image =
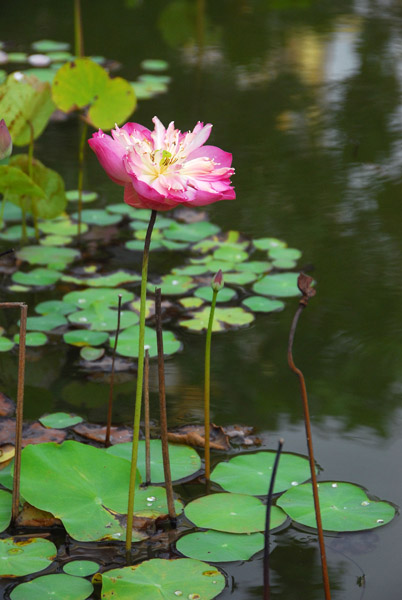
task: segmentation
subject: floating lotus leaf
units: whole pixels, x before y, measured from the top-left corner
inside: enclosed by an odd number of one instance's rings
[[[238,455],[226,462],[221,462],[216,466],[211,475],[211,479],[227,491],[237,493],[246,493],[252,495],[267,495],[276,452],[262,451],[260,452]],[[275,481],[274,493],[278,493],[307,480],[310,478],[310,468],[308,459],[294,454],[282,453]]]
[[[254,312],[271,312],[275,311],[282,310],[285,306],[283,302],[279,300],[275,300],[267,298],[260,296],[252,296],[243,300],[242,304]]]
[[[295,268],[297,263],[293,260],[287,259],[276,259],[272,261],[272,266],[277,269],[282,270],[289,270]]]
[[[80,257],[80,252],[71,248],[62,248],[56,247],[52,248],[35,245],[36,246],[26,246],[16,252],[16,256],[21,260],[27,261],[31,264],[49,265],[55,263],[60,263],[64,266]]]
[[[0,489],[0,533],[7,529],[10,523],[11,519],[12,495],[7,491]],[[12,476],[10,470],[10,465],[9,465],[0,471],[1,475],[0,482],[6,487],[10,487],[12,490]]]
[[[29,332],[26,334],[26,338],[25,345],[31,347],[39,347],[44,345],[49,341],[45,333],[39,332]],[[19,334],[15,334],[13,339],[16,344],[19,344]]]
[[[167,61],[160,59],[146,59],[142,61],[140,65],[142,69],[150,71],[161,72],[159,71],[164,71],[169,68],[169,64]]]
[[[264,531],[265,527],[266,508],[260,500],[252,496],[243,494],[221,493],[215,493],[195,499],[185,507],[185,514],[187,518],[199,527],[223,531],[230,533],[250,533]],[[274,506],[271,509],[271,528],[273,529],[283,524],[286,520],[286,514],[280,509]]]
[[[102,304],[89,307],[88,309],[78,311],[69,315],[68,319],[71,323],[88,326],[90,330],[103,331],[113,331],[117,330],[118,315],[118,311],[110,308]],[[132,311],[124,310],[120,312],[120,328],[125,329],[130,326],[136,325],[139,321],[138,315]]]
[[[52,51],[47,53],[47,55],[51,60],[51,61],[55,63],[60,62],[66,62],[71,60],[75,57],[70,53],[72,52],[64,51]]]
[[[94,127],[104,129],[111,129],[114,125],[123,123],[133,111],[136,103],[135,95],[129,83],[120,77],[110,79],[106,70],[89,58],[79,58],[63,65],[57,73],[52,86],[53,99],[57,106],[65,112],[89,106],[88,119]]]
[[[83,190],[81,194],[81,200],[83,203],[87,203],[95,201],[99,196],[97,192]],[[73,202],[78,202],[79,200],[79,190],[70,190],[66,191],[66,197],[68,201]]]
[[[70,49],[70,43],[51,40],[44,39],[46,40],[40,40],[32,43],[32,47],[35,51],[40,52],[61,51]]]
[[[144,242],[140,240],[130,240],[125,243],[125,248],[129,250],[142,252],[144,248]],[[150,247],[149,250],[152,251],[160,250],[163,246],[161,242],[162,241],[151,239]]]
[[[123,356],[138,358],[139,325],[135,325],[126,329],[120,333],[117,346],[117,353]],[[164,355],[170,355],[176,353],[181,349],[181,343],[171,331],[163,331],[163,339]],[[150,357],[157,356],[157,348],[156,331],[146,326],[145,331],[145,342],[144,340],[145,349],[148,349]],[[113,347],[115,342],[115,336],[111,336],[109,340],[111,346]]]
[[[199,456],[193,448],[183,445],[169,444],[169,452],[172,480],[177,480],[189,477],[198,471],[201,467],[201,461]],[[151,475],[151,479],[152,483],[160,483],[165,481],[162,454],[161,440],[156,439],[150,441]],[[132,443],[122,443],[110,447],[107,452],[131,461]],[[146,480],[145,459],[145,441],[139,441],[137,467],[143,480]]]
[[[151,88],[147,84],[146,82],[135,81],[131,81],[130,83],[134,91],[137,98],[137,100],[146,100],[152,98],[154,94]]]
[[[95,289],[91,288],[87,288],[79,291],[74,291],[67,294],[63,297],[63,303],[73,304],[80,308],[88,308],[99,303],[109,307],[118,307],[118,296],[121,295],[123,304],[130,301],[134,298],[134,294],[122,288],[113,289],[107,288],[99,288]]]
[[[106,208],[107,212],[114,214],[117,214],[127,216],[131,218],[141,218],[136,216],[139,210],[123,202],[118,204],[108,205]],[[148,216],[149,221],[150,212],[149,214],[147,210]]]
[[[93,574],[97,572],[99,568],[99,564],[93,561],[85,560],[74,560],[69,562],[63,566],[63,570],[66,574],[82,577],[86,577]]]
[[[133,88],[135,93],[137,93],[138,88],[144,97],[144,91],[151,95],[147,97],[152,97],[157,94],[167,92],[168,88],[167,84],[162,81],[145,79],[146,80],[142,80],[142,76],[140,76],[138,81],[131,84]]]
[[[220,270],[224,273],[234,271],[235,269],[235,263],[227,262],[229,261],[223,261],[211,259],[207,264],[209,272],[216,273]]]
[[[213,325],[212,330],[216,332],[245,326],[249,324],[254,320],[254,316],[240,307],[217,307],[215,310]],[[210,311],[209,307],[202,308],[203,309],[189,313],[190,319],[183,319],[178,322],[181,326],[194,331],[200,331],[207,330]]]
[[[98,360],[103,357],[105,353],[105,349],[103,348],[94,348],[90,346],[83,346],[80,351],[80,356],[83,360],[88,361],[94,361]]]
[[[261,238],[253,240],[253,244],[256,249],[263,250],[269,250],[275,248],[284,248],[288,245],[284,242],[276,238]]]
[[[53,285],[55,283],[61,278],[62,274],[58,271],[42,268],[36,268],[31,271],[26,273],[21,271],[16,271],[11,277],[14,282],[20,284],[30,286],[39,286],[41,287]]]
[[[134,511],[136,516],[154,520],[159,518],[163,515],[167,515],[168,511],[166,491],[164,487],[150,485],[145,488],[138,488],[135,495],[135,502]],[[123,493],[112,494],[107,498],[108,506],[114,511],[120,513],[127,513],[128,493],[126,489]],[[175,499],[174,504],[175,511],[177,515],[181,513],[183,509],[183,504],[179,501]],[[129,461],[125,461],[129,465]]]
[[[284,247],[275,247],[269,249],[268,254],[269,258],[275,260],[284,260],[295,261],[300,258],[302,254],[300,250],[292,248]]]
[[[48,332],[54,329],[62,326],[68,323],[66,319],[62,314],[58,313],[51,313],[41,316],[27,317],[27,330],[36,331]]]
[[[53,235],[48,235],[38,241],[40,242],[39,243],[44,246],[52,246],[50,247],[58,246],[62,246],[64,247],[68,245],[72,242],[72,238],[67,236]]]
[[[63,218],[54,219],[50,222],[39,222],[38,225],[39,230],[46,234],[60,235],[72,237],[78,235],[78,227],[77,223],[73,223],[70,218],[61,217]],[[81,227],[81,234],[85,234],[88,230],[88,225],[82,222]]]
[[[90,582],[83,578],[65,574],[52,574],[42,576],[21,584],[14,588],[10,595],[11,600],[49,600],[53,600],[57,598],[61,600],[86,600],[91,594],[93,590],[93,586]]]
[[[28,287],[21,285],[16,284],[14,285],[10,285],[8,288],[9,291],[19,293],[25,293],[33,291]]]
[[[255,293],[268,296],[287,297],[291,297],[300,295],[297,285],[298,273],[292,273],[280,273],[279,274],[267,275],[262,279],[254,284],[252,288]]]
[[[135,238],[143,242],[145,241],[147,231],[145,230],[147,229],[138,229],[140,230],[135,230],[134,235]],[[163,238],[163,233],[157,228],[155,228],[152,233],[152,240],[159,241]]]
[[[189,247],[189,243],[178,242],[164,239],[165,240],[161,240],[161,242],[162,246],[168,250],[177,251],[185,250]]]
[[[7,338],[3,336],[0,336],[0,352],[6,352],[10,350],[15,346],[14,342]]]
[[[192,297],[186,297],[185,298],[181,298],[177,301],[185,308],[188,309],[194,309],[198,308],[204,304],[205,302],[202,298]]]
[[[24,448],[21,459],[21,493],[25,500],[37,508],[50,512],[62,521],[69,535],[79,541],[92,541],[104,539],[120,539],[124,534],[124,529],[114,514],[112,506],[119,502],[128,501],[128,488],[130,464],[126,460],[107,454],[104,450],[74,441],[67,441],[62,444],[50,443],[29,445]],[[138,541],[138,535],[133,537]]]
[[[39,418],[40,423],[45,427],[50,428],[61,429],[69,427],[77,424],[83,421],[82,417],[75,415],[62,412],[57,412]]]
[[[213,258],[216,260],[222,260],[232,262],[232,263],[245,261],[248,257],[248,253],[244,251],[242,246],[236,245],[225,244],[216,250],[213,254]]]
[[[50,300],[39,303],[35,308],[35,311],[40,314],[43,315],[53,314],[66,315],[77,310],[75,304],[62,301],[58,300]]]
[[[21,221],[22,216],[22,212],[20,207],[14,204],[6,202],[3,206],[3,219],[6,221]]]
[[[9,52],[8,55],[8,61],[14,63],[22,63],[27,61],[28,56],[26,52]]]
[[[97,275],[93,277],[81,280],[81,284],[96,288],[109,287],[115,287],[120,285],[124,283],[128,283],[140,281],[140,276],[134,273],[130,273],[125,271],[120,270],[106,275]],[[68,280],[68,278],[64,276],[63,280]]]
[[[0,239],[8,241],[16,241],[20,240],[23,236],[23,229],[21,225],[13,225],[15,226],[8,227],[6,231],[0,233]],[[34,228],[28,226],[25,231],[27,238],[35,238],[35,232]],[[1,170],[0,171],[0,177],[1,175]],[[0,168],[1,169],[1,165]]]
[[[319,482],[319,494],[320,506],[323,528],[330,531],[357,531],[375,528],[390,522],[395,517],[395,509],[389,502],[371,500],[362,488],[354,484],[342,482]],[[278,499],[277,504],[296,522],[309,527],[316,527],[316,521],[311,483],[290,489]]]
[[[111,214],[105,210],[99,209],[84,209],[81,213],[81,221],[90,225],[105,226],[114,225],[118,223],[122,220],[122,216],[117,214]],[[73,219],[78,220],[78,213],[74,213],[72,216]]]
[[[155,306],[155,302],[152,300],[146,300],[145,307],[145,318],[147,319],[151,317],[154,313]],[[130,306],[139,316],[140,312],[140,298],[139,298],[131,302]]]
[[[271,263],[267,261],[248,261],[246,262],[239,263],[235,265],[235,270],[243,272],[244,271],[251,272],[257,274],[261,274],[270,271],[272,267]]]
[[[6,538],[0,540],[0,577],[10,577],[23,576],[46,569],[52,562],[57,554],[57,549],[53,543],[42,538],[32,538],[19,540],[14,538]]]
[[[96,346],[101,345],[107,340],[108,336],[107,332],[100,331],[80,330],[76,330],[65,333],[63,336],[64,341],[69,344],[80,347],[87,346]]]
[[[236,291],[228,287],[224,287],[218,292],[216,302],[221,303],[229,302],[237,297]],[[195,296],[203,299],[209,302],[212,302],[213,292],[211,286],[202,286],[197,289],[194,293]]]
[[[206,263],[205,265],[187,265],[183,267],[175,267],[172,271],[174,275],[196,276],[203,275],[209,272],[209,269]]]
[[[185,599],[211,600],[221,593],[225,586],[225,578],[220,572],[206,563],[192,559],[177,559],[173,560],[159,559],[151,559],[133,567],[126,567],[119,569],[115,569],[102,573],[102,600],[131,600],[137,597],[146,600],[159,600],[163,598],[174,598],[179,596]]]
[[[156,284],[154,283],[148,283],[148,291],[154,292],[156,287],[160,287],[162,296],[177,295],[181,295],[186,293],[192,289],[197,286],[196,282],[190,277],[182,275],[173,275],[169,274],[171,275],[166,275],[161,278],[161,282]]]
[[[224,283],[231,284],[243,286],[255,281],[257,278],[257,274],[250,272],[245,271],[243,272],[231,272],[225,273],[224,278]]]
[[[35,140],[40,135],[46,126],[50,117],[54,110],[54,104],[51,97],[51,90],[49,84],[40,81],[35,77],[23,75],[22,73],[18,72],[10,74],[6,81],[0,86],[0,113],[7,123],[14,144],[18,146],[23,146],[29,143],[31,136],[31,131],[29,123],[31,124]],[[9,60],[13,61],[13,56],[10,52],[8,56]],[[25,55],[24,60],[28,57]]]
[[[172,78],[168,75],[155,74],[151,73],[147,73],[145,74],[141,74],[138,79],[142,82],[163,84],[165,85],[170,83]]]
[[[182,242],[189,242],[194,243],[215,234],[219,231],[219,227],[206,221],[198,221],[200,222],[183,224],[175,223],[166,229],[164,233],[167,239]]]
[[[242,534],[235,534],[211,530],[194,532],[181,537],[176,543],[176,549],[182,554],[191,558],[216,562],[247,561],[255,554],[264,549],[264,537],[262,533]]]

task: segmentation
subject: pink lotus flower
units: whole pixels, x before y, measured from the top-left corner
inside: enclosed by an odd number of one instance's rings
[[[232,155],[214,146],[204,146],[211,132],[212,124],[203,125],[199,121],[192,131],[181,134],[172,121],[166,129],[156,116],[152,120],[155,126],[153,132],[137,123],[127,123],[121,128],[116,126],[109,136],[100,130],[89,140],[89,144],[96,154],[99,161],[109,177],[118,184],[124,186],[124,201],[129,205],[161,211],[168,210],[182,204],[190,206],[202,206],[221,200],[236,198],[230,179],[235,170],[231,167]]]

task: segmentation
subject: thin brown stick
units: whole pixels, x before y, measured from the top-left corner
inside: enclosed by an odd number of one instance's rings
[[[150,444],[150,420],[149,397],[149,351],[147,348],[145,351],[144,368],[144,384],[143,388],[144,398],[144,408],[145,442],[145,458],[146,478],[145,485],[150,485],[151,481],[151,467]]]
[[[310,298],[315,295],[315,290],[311,288],[312,278],[300,274],[298,281],[298,287],[303,294],[293,320],[290,331],[288,347],[288,363],[290,368],[299,378],[300,387],[303,406],[305,427],[309,458],[315,511],[320,551],[323,581],[326,600],[330,600],[331,596],[323,532],[320,508],[314,456],[312,438],[307,392],[304,377],[302,371],[294,365],[292,352],[294,337],[298,321],[301,313],[306,306]]]
[[[20,308],[20,323],[19,346],[18,376],[17,391],[16,422],[15,447],[15,454],[12,497],[12,521],[15,522],[19,512],[20,488],[21,455],[22,449],[22,437],[23,415],[24,393],[25,365],[26,328],[28,306],[24,303],[14,303],[14,307],[19,304]],[[4,308],[4,304],[13,304],[11,303],[2,303]]]
[[[115,358],[120,328],[121,312],[121,308],[122,296],[120,293],[118,296],[118,307],[117,326],[114,346],[113,350],[112,363],[109,391],[109,398],[107,420],[106,432],[105,439],[105,447],[110,447],[110,435],[112,420],[114,389]]]
[[[159,390],[160,414],[160,423],[163,463],[168,507],[168,511],[172,527],[176,527],[176,515],[174,506],[173,491],[169,457],[166,402],[165,387],[164,364],[161,309],[161,288],[155,289],[155,311],[158,355],[158,368]]]

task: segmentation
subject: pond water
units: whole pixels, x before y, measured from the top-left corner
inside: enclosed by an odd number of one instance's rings
[[[130,79],[137,77],[142,59],[159,57],[169,61],[169,93],[141,102],[132,119],[150,127],[153,115],[186,131],[198,120],[214,123],[212,142],[233,153],[237,199],[209,207],[209,219],[226,231],[233,228],[251,237],[276,236],[303,252],[299,265],[316,278],[317,295],[301,317],[294,348],[295,362],[305,373],[312,415],[316,459],[322,468],[321,479],[351,481],[366,487],[372,495],[401,505],[402,395],[402,226],[401,215],[402,117],[402,7],[397,1],[229,0],[218,2],[120,0],[113,2],[87,0],[83,7],[86,52],[122,62],[119,74]],[[286,452],[307,453],[297,379],[288,369],[286,357],[288,331],[298,301],[288,298],[284,311],[258,317],[249,328],[213,336],[211,420],[222,425],[237,423],[255,426],[264,448],[275,448],[279,437],[284,437]],[[385,593],[391,599],[400,596],[401,525],[398,516],[391,524],[373,532],[326,536],[333,598],[374,600]],[[34,419],[46,412],[64,410],[77,412],[90,421],[105,422],[108,388],[103,379],[79,370],[76,349],[51,346],[28,354],[25,417]],[[272,597],[278,599],[323,598],[316,535],[291,528],[275,536],[276,547],[272,555]],[[166,361],[169,426],[202,421],[204,336],[180,332],[184,351]],[[24,51],[32,41],[44,38],[73,41],[72,3],[15,0],[2,7],[2,37]],[[76,187],[77,121],[51,123],[36,145],[36,156],[63,175],[68,189]],[[232,584],[219,597],[240,600],[261,597],[262,559],[259,554],[252,562],[223,566]],[[88,152],[86,187],[101,193],[100,206],[122,201],[122,190],[106,178],[95,157]],[[116,386],[116,422],[131,423],[135,375],[129,372]],[[139,268],[140,258],[104,245],[94,257],[110,267]],[[15,388],[16,356],[1,356],[0,388],[11,394]],[[172,266],[169,260],[151,255],[150,270],[154,274]],[[151,366],[151,410],[157,407],[156,368]],[[26,301],[37,303],[34,293]]]

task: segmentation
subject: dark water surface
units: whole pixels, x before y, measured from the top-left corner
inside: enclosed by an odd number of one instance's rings
[[[309,268],[317,282],[317,295],[301,318],[293,356],[306,375],[313,420],[316,458],[322,468],[321,479],[337,479],[362,484],[375,496],[402,505],[402,276],[401,168],[402,164],[402,6],[398,1],[222,0],[218,2],[89,0],[83,3],[86,53],[104,55],[122,63],[121,75],[134,80],[143,58],[166,58],[173,79],[168,94],[140,103],[133,119],[149,126],[155,113],[166,124],[172,119],[180,129],[191,129],[197,120],[214,123],[212,142],[233,153],[237,199],[210,207],[210,218],[225,230],[236,229],[253,237],[278,236],[303,252],[301,265]],[[285,311],[258,318],[250,329],[213,336],[212,421],[221,424],[242,423],[256,426],[266,448],[276,447],[278,437],[284,437],[286,451],[306,453],[306,446],[297,381],[287,368],[286,353],[288,331],[297,301],[287,299]],[[390,525],[371,532],[326,537],[333,598],[347,600],[400,599],[402,546],[401,522],[397,516]],[[61,408],[76,412],[93,421],[103,422],[108,387],[76,369],[76,351],[48,348],[32,355],[27,365],[27,419]],[[323,599],[316,537],[292,528],[275,536],[276,547],[272,555],[273,598],[280,600]],[[26,50],[30,42],[43,38],[73,41],[72,2],[14,0],[1,6],[1,37]],[[185,349],[166,363],[170,425],[202,420],[203,336],[181,334]],[[68,188],[76,187],[77,122],[51,124],[36,144],[36,155],[64,176]],[[261,597],[262,559],[259,555],[249,563],[223,565],[234,582],[220,597],[241,600]],[[108,181],[93,155],[88,154],[87,187],[101,192],[104,203],[122,200],[121,189]],[[130,422],[134,392],[133,374],[117,386],[116,421]],[[5,391],[15,386],[15,359],[4,357],[0,383]],[[112,266],[131,266],[115,250],[105,247],[102,258]],[[156,372],[152,367],[152,404],[156,407]],[[161,266],[151,257],[150,271]],[[365,589],[359,585],[365,573]]]

